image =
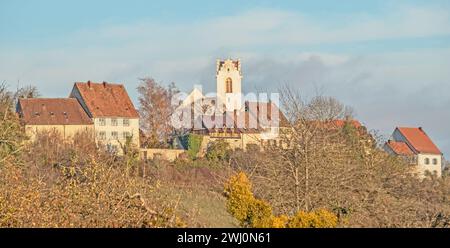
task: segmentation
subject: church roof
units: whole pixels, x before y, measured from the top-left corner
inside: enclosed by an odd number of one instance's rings
[[[287,127],[288,125],[287,119],[275,104],[271,103],[245,102],[245,108],[239,111],[229,111],[219,115],[204,115],[200,116],[202,123],[202,129],[209,131],[231,131],[243,133],[256,133],[265,132],[269,128]],[[272,111],[278,111],[278,116],[272,116]]]

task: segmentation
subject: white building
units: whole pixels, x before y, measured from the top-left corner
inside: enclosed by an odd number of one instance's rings
[[[138,148],[140,147],[139,138],[139,115],[128,95],[124,86],[120,84],[100,83],[94,83],[89,81],[86,83],[75,83],[71,93],[69,97],[78,99],[79,103],[93,121],[94,125],[95,138],[96,142],[106,145],[109,150],[121,153],[121,146],[124,145],[128,137],[132,138],[130,142]]]
[[[191,117],[187,122],[182,118],[174,118],[173,120],[177,121],[181,119],[187,129],[192,132],[204,135],[204,142],[213,141],[219,139],[227,141],[232,148],[246,149],[250,145],[264,146],[266,144],[270,144],[280,143],[278,135],[279,128],[288,126],[287,119],[274,102],[259,102],[255,99],[252,101],[244,101],[244,97],[242,91],[242,79],[241,60],[235,60],[227,59],[225,60],[217,60],[216,69],[216,90],[215,94],[205,96],[200,90],[196,88],[182,101],[177,109],[177,113],[183,117]]]
[[[416,171],[419,175],[424,175],[426,171],[432,172],[436,172],[437,176],[440,177],[444,166],[443,161],[443,154],[433,142],[421,127],[417,128],[397,127],[393,133],[391,139],[384,144],[384,149],[391,154],[402,157],[411,164],[415,165]]]
[[[217,60],[216,71],[216,83],[218,106],[225,106],[226,111],[230,111],[239,110],[242,108],[242,89],[241,85],[242,79],[241,63],[239,59],[235,61],[229,59],[225,60]]]

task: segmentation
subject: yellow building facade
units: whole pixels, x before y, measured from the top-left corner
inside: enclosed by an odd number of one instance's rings
[[[65,140],[70,140],[78,133],[94,131],[94,126],[92,121],[81,107],[76,99],[58,98],[51,99],[49,98],[33,98],[29,99],[19,99],[17,107],[17,112],[25,129],[25,133],[32,142],[40,132],[57,132]]]

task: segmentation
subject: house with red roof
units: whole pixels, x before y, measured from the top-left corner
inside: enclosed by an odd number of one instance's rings
[[[415,165],[418,174],[423,175],[428,171],[432,173],[435,172],[440,178],[443,168],[443,154],[427,134],[421,127],[416,128],[406,127],[397,127],[394,131],[390,140],[387,141],[384,146],[385,151],[395,156],[400,156],[410,163]]]
[[[85,83],[81,82],[75,83],[69,98],[77,99],[81,106],[92,120],[94,125],[95,138],[96,142],[106,145],[110,151],[121,153],[121,147],[130,138],[132,144],[139,148],[139,115],[126,91],[125,87],[121,84],[114,84],[105,82],[101,83],[96,83],[89,81]]]
[[[93,131],[93,123],[76,99],[64,98],[19,98],[16,108],[16,111],[25,130],[26,135],[33,141],[38,133],[47,132],[58,132],[64,140],[68,140],[74,137],[78,133]]]

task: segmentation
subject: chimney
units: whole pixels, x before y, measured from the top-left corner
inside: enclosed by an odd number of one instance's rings
[[[422,132],[423,132],[423,131],[422,127],[417,128]]]
[[[105,81],[103,81],[103,85],[106,89],[106,85],[108,83]]]
[[[91,82],[90,79],[87,83],[89,88],[91,88]]]

